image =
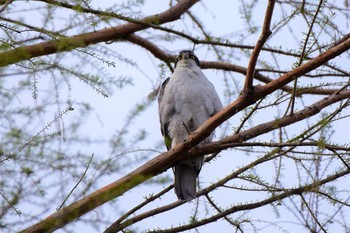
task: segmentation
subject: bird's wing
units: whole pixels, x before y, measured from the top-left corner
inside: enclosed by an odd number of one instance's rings
[[[164,137],[164,141],[166,146],[168,150],[171,148],[171,139],[169,136],[168,125],[169,127],[171,112],[174,110],[171,110],[175,107],[170,105],[172,104],[167,101],[165,101],[164,94],[165,88],[168,83],[170,79],[170,77],[168,77],[162,84],[159,90],[158,98],[159,110],[159,115],[161,128],[161,132]]]
[[[210,117],[211,117],[221,110],[223,107],[220,99],[217,93],[213,84],[212,83],[208,81],[207,84],[207,91],[205,92],[206,96],[205,106],[208,113]]]
[[[168,77],[162,84],[160,87],[158,95],[158,103],[159,105],[162,101],[164,95],[164,91],[166,86],[170,79],[170,77]]]
[[[212,114],[210,115],[212,116],[214,115],[221,110],[222,110],[223,106],[221,101],[216,91],[215,90],[214,88],[213,99],[213,104],[214,110]]]

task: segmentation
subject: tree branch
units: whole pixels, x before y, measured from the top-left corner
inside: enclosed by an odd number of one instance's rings
[[[14,1],[12,0],[6,0],[6,1],[2,7],[0,9],[0,13],[1,13]]]
[[[243,131],[240,133],[229,136],[223,139],[209,144],[196,147],[192,149],[188,152],[188,156],[196,156],[208,154],[213,153],[218,153],[223,150],[230,148],[240,143],[274,130],[297,122],[307,118],[316,114],[326,107],[341,100],[350,98],[350,90],[339,93],[335,93],[331,96],[325,98],[304,109],[297,112],[293,115],[290,115],[258,125],[250,129]],[[330,145],[325,145],[326,149],[330,148],[334,151],[341,148],[336,146],[335,148]],[[293,147],[298,146],[293,143],[287,143],[284,145],[289,145]],[[314,143],[301,143],[307,145],[311,145]],[[248,145],[251,143],[246,143],[244,145]],[[275,146],[279,147],[277,143]],[[344,150],[347,151],[346,147]],[[349,168],[348,164],[346,167]]]
[[[140,204],[136,206],[122,216],[108,227],[104,232],[105,233],[113,233],[119,231],[119,230],[125,228],[122,226],[126,226],[127,224],[125,223],[132,223],[135,221],[127,221],[129,220],[123,221],[138,210],[145,206],[151,202],[165,194],[167,192],[171,190],[174,186],[175,185],[169,185],[169,186],[160,192],[155,195],[153,195]]]
[[[306,48],[309,42],[310,35],[312,34],[312,30],[315,22],[320,11],[323,1],[321,0],[320,1],[317,8],[313,18],[307,34],[305,39],[301,55],[299,59],[298,66],[300,66],[304,60],[306,56]],[[295,79],[294,82],[293,92],[292,94],[290,106],[290,114],[293,114],[294,112],[294,108],[296,95],[297,83],[297,79]]]
[[[313,211],[310,206],[309,206],[307,201],[305,199],[301,193],[300,195],[301,199],[303,203],[306,207],[314,220],[320,228],[324,233],[328,233],[327,232],[319,221],[317,217],[315,215]],[[316,232],[316,229],[312,229],[315,230]]]
[[[259,54],[262,49],[264,44],[272,33],[270,29],[270,26],[273,12],[274,8],[275,0],[269,0],[266,11],[263,25],[262,32],[252,53],[248,64],[248,68],[246,73],[246,77],[242,94],[247,95],[251,94],[253,87],[253,82],[255,70],[256,65]]]
[[[190,150],[190,154],[194,156],[198,156],[200,155],[214,153],[218,153],[225,149],[241,147],[275,147],[279,148],[288,147],[318,147],[321,145],[317,142],[288,142],[284,143],[266,142],[234,142],[230,140],[235,138],[228,137],[229,142],[221,140],[217,141],[207,144],[198,146]],[[336,154],[336,151],[341,151],[350,152],[350,148],[343,146],[339,146],[335,145],[325,144],[324,147],[329,150],[337,156],[344,164],[346,166],[350,169],[350,167],[341,156]],[[264,123],[255,127],[266,127]],[[279,123],[279,119],[274,121],[275,123]],[[296,122],[292,122],[292,124]]]
[[[95,31],[50,41],[28,46],[21,47],[0,53],[0,67],[2,67],[32,58],[71,50],[88,46],[92,44],[116,40],[121,38],[129,34],[148,28],[150,24],[161,24],[179,19],[182,14],[200,0],[183,0],[178,3],[164,12],[143,18],[139,23],[131,23],[131,22],[117,26]]]

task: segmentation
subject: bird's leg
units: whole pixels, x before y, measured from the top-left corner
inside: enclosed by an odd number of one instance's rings
[[[190,134],[190,132],[185,123],[184,122],[183,120],[182,123],[182,124],[185,128],[188,134]]]

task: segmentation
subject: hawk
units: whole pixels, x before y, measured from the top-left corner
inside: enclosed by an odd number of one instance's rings
[[[168,151],[177,144],[183,142],[191,132],[195,130],[211,117],[222,109],[222,104],[213,84],[209,81],[201,70],[199,61],[197,57],[192,51],[186,50],[180,52],[176,58],[174,71],[171,77],[167,78],[161,85],[158,96],[158,107],[162,134]],[[174,181],[175,192],[179,200],[191,201],[196,196],[197,178],[204,161],[204,156],[189,158],[185,158],[175,163],[173,169],[175,178]],[[202,144],[211,142],[213,137],[213,133],[203,140]]]

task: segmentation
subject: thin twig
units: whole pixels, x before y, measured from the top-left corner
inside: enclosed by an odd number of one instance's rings
[[[62,203],[57,209],[58,210],[60,210],[65,204],[68,199],[71,195],[81,182],[84,178],[87,172],[87,171],[89,168],[93,158],[94,154],[92,154],[84,171],[82,175],[78,181],[65,198]]]
[[[2,13],[8,6],[10,4],[14,1],[12,0],[7,0],[4,5],[0,8],[0,13]]]
[[[14,200],[10,200],[1,192],[0,191],[0,196],[2,196],[2,197],[9,206],[10,207],[15,211],[18,216],[22,216],[20,215],[22,214],[20,210],[19,210],[13,205],[16,203],[17,199],[16,197],[14,198],[12,199]],[[17,194],[13,194],[15,195],[19,195],[18,192]]]
[[[189,136],[191,132],[189,130],[186,125],[184,121],[182,121],[182,124],[186,130],[188,134]]]
[[[317,224],[323,232],[327,233],[327,229],[326,231],[320,222],[319,222],[318,218],[317,218],[312,210],[303,196],[301,192],[300,196],[303,203],[307,208],[309,212],[314,219]],[[314,229],[315,231],[316,233],[316,229]]]
[[[234,133],[235,134],[239,133],[240,131],[243,127],[246,121],[248,121],[252,115],[256,112],[259,106],[262,102],[265,99],[262,99],[258,101],[259,102],[255,104],[255,105],[250,111],[244,118],[241,122],[239,126],[237,128]]]
[[[338,154],[340,153],[337,153],[334,149],[327,146],[325,146],[326,149],[334,153],[341,161],[349,170],[350,168],[350,167],[348,163],[341,157],[342,156]]]
[[[313,26],[317,18],[318,14],[320,11],[323,1],[324,0],[320,0],[320,1],[317,8],[311,23],[309,27],[309,29],[305,39],[302,51],[298,64],[299,67],[303,62],[306,55],[305,53],[307,44],[308,44],[309,38],[312,32]],[[295,103],[296,93],[297,87],[298,77],[294,80],[293,95],[292,93],[290,113],[292,115],[294,111],[294,107]]]
[[[37,139],[38,139],[40,134],[41,134],[46,130],[52,126],[57,120],[61,119],[63,115],[67,114],[69,112],[75,110],[71,107],[67,107],[64,111],[60,112],[58,116],[57,116],[42,129],[36,134],[32,137],[25,143],[21,146],[13,153],[0,160],[0,164],[10,159],[15,157],[25,148],[31,143]]]
[[[224,216],[224,219],[232,225],[236,227],[237,231],[236,229],[236,233],[238,230],[243,233],[244,232],[241,227],[239,223],[235,223],[235,222],[228,218],[228,216]],[[212,206],[215,209],[220,213],[224,210],[220,209],[209,196],[208,194],[205,194],[205,196],[208,201]]]

